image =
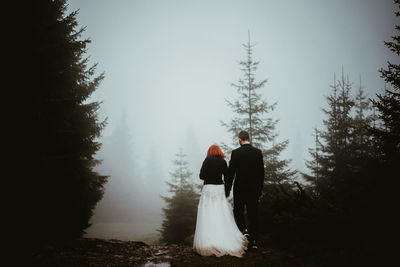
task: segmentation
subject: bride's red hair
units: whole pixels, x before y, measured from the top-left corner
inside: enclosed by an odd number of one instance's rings
[[[224,158],[226,157],[224,153],[222,152],[221,148],[217,145],[211,145],[208,150],[207,155],[207,157],[212,156],[222,156],[220,157]]]

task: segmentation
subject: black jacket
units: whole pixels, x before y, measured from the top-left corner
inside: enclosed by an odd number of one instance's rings
[[[249,144],[245,144],[240,147],[232,151],[231,158],[229,164],[228,174],[225,180],[225,189],[226,195],[228,197],[234,180],[234,194],[238,194],[242,196],[249,196],[260,197],[263,186],[264,180],[264,165],[263,158],[261,150],[258,149]]]
[[[200,172],[200,179],[204,180],[204,184],[223,184],[222,177],[222,175],[224,175],[224,179],[226,179],[227,171],[227,164],[225,160],[221,157],[219,156],[208,156],[203,162]]]

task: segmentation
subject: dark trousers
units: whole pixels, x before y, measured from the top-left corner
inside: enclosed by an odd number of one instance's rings
[[[243,232],[246,228],[244,212],[245,208],[246,210],[247,219],[249,226],[248,228],[249,232],[251,241],[257,241],[258,237],[258,214],[257,216],[258,201],[257,196],[250,196],[242,195],[238,192],[238,193],[234,194],[234,206],[233,211],[235,220],[239,230]]]

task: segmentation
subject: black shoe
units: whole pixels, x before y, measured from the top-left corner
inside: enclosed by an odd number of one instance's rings
[[[258,246],[256,241],[254,239],[250,244],[251,249],[258,249]]]

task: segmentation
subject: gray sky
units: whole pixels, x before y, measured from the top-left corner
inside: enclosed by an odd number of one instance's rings
[[[280,140],[289,139],[290,143],[282,157],[293,159],[292,167],[304,170],[304,160],[308,155],[307,149],[313,145],[313,127],[321,125],[324,116],[321,110],[333,79],[333,72],[340,73],[343,66],[351,81],[358,82],[360,74],[368,93],[372,96],[383,87],[383,81],[379,77],[378,68],[386,66],[386,60],[393,56],[383,44],[394,32],[395,17],[393,13],[394,6],[391,0],[295,1],[168,1],[129,1],[69,0],[69,11],[80,9],[78,19],[80,26],[88,26],[84,35],[92,40],[88,50],[92,62],[99,62],[98,71],[105,71],[105,79],[94,94],[93,99],[104,101],[100,112],[103,117],[108,116],[109,123],[102,136],[110,135],[118,122],[124,108],[132,134],[134,149],[138,162],[148,159],[150,152],[156,152],[162,161],[166,172],[172,168],[171,161],[179,147],[187,148],[193,166],[199,166],[208,147],[215,142],[230,141],[230,136],[218,121],[230,119],[231,115],[224,98],[233,99],[237,92],[229,85],[240,77],[238,62],[246,56],[241,44],[247,42],[247,31],[251,30],[251,40],[257,44],[254,53],[255,59],[261,61],[257,74],[258,80],[269,78],[266,86],[260,91],[268,102],[279,102],[273,117],[281,119],[278,128]]]

